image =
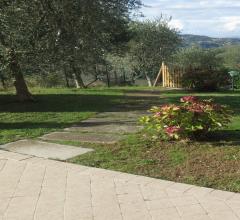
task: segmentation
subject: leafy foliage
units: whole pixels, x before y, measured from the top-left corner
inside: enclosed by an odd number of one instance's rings
[[[194,96],[187,96],[181,98],[181,102],[179,105],[173,104],[169,104],[158,107],[156,106],[151,108],[150,111],[154,115],[142,117],[141,121],[149,131],[153,132],[153,134],[165,139],[177,139],[195,138],[205,134],[210,131],[225,127],[230,121],[230,112],[226,106],[220,105],[213,102],[213,100],[201,100]]]
[[[205,49],[197,47],[190,47],[188,48],[184,48],[178,51],[173,57],[175,62],[182,66],[186,68],[190,67],[195,68],[206,69],[221,68],[223,65],[223,58],[218,56],[219,52],[218,50],[212,49]]]
[[[188,68],[187,70],[186,68],[182,81],[183,79],[183,84],[186,88],[190,88],[201,91],[214,91],[220,88],[225,86],[230,85],[230,78],[226,69],[214,69],[216,68],[210,69],[192,68]]]
[[[233,70],[240,71],[240,45],[235,45],[233,46],[227,46],[223,48],[222,49],[220,54],[219,55],[223,60],[224,61],[224,65],[230,70]]]
[[[239,74],[234,76],[233,75],[234,81],[234,87],[239,89],[240,88],[240,45],[235,45],[233,46],[226,46],[222,48],[220,53],[219,56],[220,57],[222,58],[224,62],[224,66],[230,71],[238,72]]]
[[[130,54],[132,55],[135,72],[147,78],[151,79],[155,78],[159,71],[162,61],[169,59],[171,55],[175,52],[180,45],[181,39],[176,29],[172,29],[169,25],[169,20],[163,19],[165,18],[161,18],[154,21],[136,22],[132,23],[131,28],[133,34],[133,38],[130,43]]]
[[[24,0],[8,1],[2,0],[0,6],[0,50],[1,80],[3,73],[15,78],[15,85],[18,95],[22,96],[22,101],[27,100],[31,97],[24,79],[24,75],[29,74],[29,75],[40,74],[44,77],[46,73],[51,74],[60,73],[67,69],[68,73],[64,76],[69,77],[74,73],[79,83],[82,83],[81,74],[96,74],[96,65],[105,65],[105,61],[107,53],[118,52],[119,48],[124,48],[129,39],[128,25],[130,21],[130,15],[133,9],[138,8],[142,3],[138,0],[123,0],[119,1],[111,0],[96,1],[78,0],[61,1],[55,0],[35,0],[37,1]]]
[[[228,70],[224,67],[223,63],[223,58],[219,54],[219,50],[213,49],[204,49],[197,47],[192,47],[190,48],[186,48],[179,51],[174,57],[175,62],[177,63],[185,69],[185,73],[183,77],[183,85],[187,88],[206,91],[211,91],[216,90],[222,87],[230,85],[230,79],[228,74]]]

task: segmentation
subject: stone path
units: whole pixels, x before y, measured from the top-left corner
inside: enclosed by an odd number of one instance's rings
[[[135,133],[141,130],[143,128],[137,124],[138,118],[143,114],[137,111],[131,111],[129,112],[110,112],[97,114],[95,118],[91,118],[83,121],[71,127],[59,132],[53,132],[40,137],[41,141],[31,140],[22,140],[12,143],[1,145],[0,148],[13,152],[40,157],[48,158],[51,159],[66,160],[82,154],[89,152],[93,150],[85,147],[79,147],[69,146],[51,143],[43,141],[73,141],[80,142],[84,145],[84,143],[97,144],[113,144],[123,139],[125,134]]]
[[[240,194],[199,187],[128,174],[106,170],[81,166],[72,164],[3,151],[0,151],[0,220],[11,220],[240,220]]]
[[[64,131],[50,133],[38,138],[43,141],[29,140],[22,140],[0,146],[0,149],[4,149],[8,151],[29,155],[51,159],[66,160],[93,150],[85,147],[84,146],[85,143],[94,144],[114,144],[125,138],[125,134],[135,133],[141,130],[143,128],[137,124],[139,117],[144,115],[148,106],[143,105],[142,101],[136,103],[136,96],[132,104],[129,100],[121,105],[115,106],[115,112],[114,110],[97,114],[94,118],[87,119],[69,128],[64,129]],[[78,147],[62,145],[50,143],[52,141],[73,141],[82,143],[83,147]]]
[[[12,152],[35,156],[49,159],[66,160],[73,157],[93,151],[92,149],[86,148],[69,146],[52,143],[50,143],[34,140],[22,140],[0,146],[3,149],[5,149]]]
[[[130,111],[128,112],[121,111],[117,112],[109,112],[101,113],[97,114],[95,118],[91,118],[83,121],[69,128],[67,128],[61,132],[53,132],[40,138],[43,140],[58,141],[76,141],[84,143],[97,144],[113,144],[123,139],[125,134],[135,133],[141,130],[143,128],[137,124],[139,117],[143,115],[143,112],[137,111]]]

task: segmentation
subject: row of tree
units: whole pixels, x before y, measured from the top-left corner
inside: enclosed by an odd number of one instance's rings
[[[201,90],[214,90],[218,89],[222,87],[227,87],[231,85],[233,79],[230,72],[235,72],[234,80],[236,80],[236,86],[240,86],[240,82],[238,82],[240,78],[240,45],[230,45],[219,48],[213,49],[204,49],[199,47],[195,47],[185,48],[178,51],[173,57],[174,62],[185,69],[185,73],[183,77],[183,83],[186,87]]]
[[[34,100],[28,89],[24,79],[24,74],[40,74],[46,72],[55,72],[60,69],[64,69],[75,76],[80,86],[84,86],[81,77],[84,72],[95,73],[96,66],[105,62],[104,56],[108,53],[112,53],[122,48],[121,44],[125,44],[128,39],[128,25],[130,21],[130,12],[140,6],[140,1],[136,0],[123,0],[119,1],[113,0],[98,0],[94,1],[82,0],[70,0],[66,1],[56,0],[15,0],[11,1],[7,0],[1,0],[0,5],[0,58],[1,74],[11,75],[15,80],[14,84],[20,101]]]
[[[198,68],[198,67],[205,68],[226,68],[230,70],[240,70],[240,45],[228,45],[223,47],[212,49],[204,49],[197,46],[192,46],[194,47],[180,49],[173,57],[174,62],[185,67],[190,66]]]
[[[177,30],[170,28],[168,24],[169,20],[162,18],[155,21],[151,21],[141,22],[132,20],[134,14],[141,5],[140,0],[98,0],[94,1],[80,0],[70,0],[66,1],[54,0],[15,0],[11,1],[5,0],[1,0],[0,7],[0,79],[4,85],[5,79],[13,78],[17,94],[20,101],[25,101],[34,100],[27,87],[24,76],[41,76],[45,78],[50,75],[56,75],[61,73],[65,78],[68,85],[69,79],[74,79],[77,85],[84,88],[83,75],[90,75],[97,79],[99,75],[108,75],[110,70],[115,73],[123,71],[132,77],[145,77],[148,81],[149,85],[157,72],[162,61],[174,53],[180,45],[181,39]]]
[[[54,83],[57,78],[64,78],[66,85],[70,85],[69,81],[74,81],[78,87],[86,88],[83,78],[84,74],[90,76],[95,80],[100,79],[109,82],[110,73],[115,76],[115,82],[120,75],[124,80],[129,79],[133,81],[137,78],[145,78],[150,87],[158,72],[162,61],[170,61],[181,65],[205,68],[216,68],[224,66],[230,69],[239,69],[240,58],[239,47],[230,46],[219,49],[204,50],[197,47],[182,49],[183,43],[180,33],[175,29],[169,26],[170,19],[162,17],[153,21],[133,21],[133,16],[141,6],[140,0],[97,0],[93,1],[83,0],[70,0],[66,1],[56,0],[0,0],[0,80],[4,86],[6,79],[13,79],[19,101],[28,101],[33,99],[25,81],[25,77],[40,78],[44,81],[50,79]]]

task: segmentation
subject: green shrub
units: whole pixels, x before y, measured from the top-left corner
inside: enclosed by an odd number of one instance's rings
[[[154,135],[164,139],[192,139],[204,135],[210,131],[222,128],[226,126],[230,121],[230,115],[231,111],[225,106],[214,103],[213,100],[201,100],[196,97],[192,96],[187,96],[182,98],[181,97],[181,102],[179,105],[171,104],[163,105],[159,107],[153,107],[149,110],[154,115],[146,116],[141,118],[141,122],[147,130],[151,131]]]
[[[240,89],[240,74],[234,77],[234,88],[236,89]]]
[[[227,86],[231,84],[230,79],[228,72],[224,69],[218,69],[220,70],[214,69],[210,69],[198,68],[194,69],[188,68],[190,69],[187,69],[183,77],[183,83],[184,87],[193,89],[201,91],[214,91],[222,87],[223,87]]]

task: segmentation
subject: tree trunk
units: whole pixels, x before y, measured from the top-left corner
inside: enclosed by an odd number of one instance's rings
[[[80,86],[77,79],[76,74],[74,72],[73,76],[76,87],[78,90],[80,87]]]
[[[107,83],[108,89],[110,86],[110,79],[109,72],[107,70],[106,73]]]
[[[152,87],[152,82],[150,78],[147,74],[145,74],[147,82],[149,87]]]
[[[80,70],[73,65],[72,64],[73,74],[74,72],[73,76],[74,75],[77,88],[86,88],[86,87],[82,79],[81,75]]]
[[[65,78],[67,88],[71,88],[70,87],[68,76],[66,67],[64,67],[63,71]]]
[[[32,95],[29,91],[23,75],[19,64],[17,60],[16,55],[14,49],[11,49],[9,54],[10,56],[10,61],[9,66],[15,79],[14,85],[16,89],[16,94],[19,101],[24,102],[30,101],[34,101],[34,99]]]
[[[86,88],[86,87],[83,81],[80,73],[78,73],[77,75],[76,73],[76,78],[81,89],[82,88]]]
[[[6,86],[6,85],[4,77],[0,75],[0,79],[3,87],[5,90]]]
[[[123,74],[123,85],[126,86],[126,74],[124,69]]]
[[[114,71],[115,83],[115,85],[118,85],[118,78],[117,73],[118,72]]]

